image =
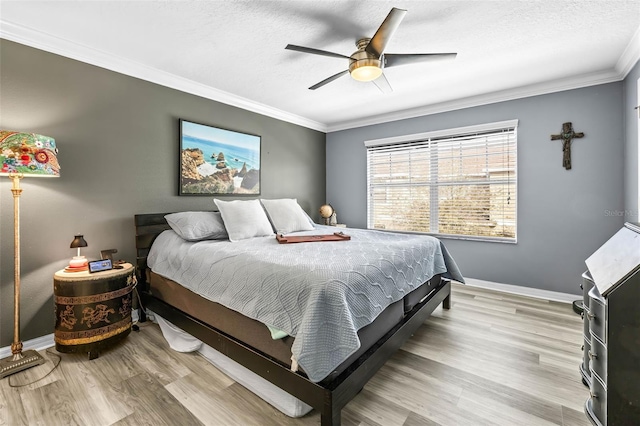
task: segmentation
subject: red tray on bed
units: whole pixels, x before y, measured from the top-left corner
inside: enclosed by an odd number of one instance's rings
[[[316,235],[294,236],[284,236],[278,233],[276,236],[277,241],[281,244],[308,242],[333,241],[347,241],[351,239],[351,237],[341,232],[335,232],[334,234]]]

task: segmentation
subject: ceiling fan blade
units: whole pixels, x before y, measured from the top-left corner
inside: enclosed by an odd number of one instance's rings
[[[457,53],[436,53],[432,54],[384,54],[384,67],[386,68],[390,67],[417,63],[422,62],[433,61],[443,59],[452,59],[456,57]]]
[[[377,79],[373,80],[373,83],[379,88],[382,93],[389,93],[393,91],[383,72]]]
[[[370,41],[365,50],[369,53],[376,56],[378,58],[382,55],[387,44],[403,19],[407,12],[406,10],[400,9],[394,7],[389,13]]]
[[[311,90],[314,90],[327,84],[346,74],[350,73],[349,72],[348,70],[344,70],[323,80],[320,82],[308,88]]]
[[[341,54],[326,51],[312,48],[288,44],[284,49],[297,51],[301,52],[325,56],[345,59],[349,59],[349,57]]]

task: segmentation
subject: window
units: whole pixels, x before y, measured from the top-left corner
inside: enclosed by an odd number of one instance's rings
[[[450,237],[516,242],[517,216],[517,120],[502,122],[364,142],[367,148],[368,228],[412,232],[421,232]]]

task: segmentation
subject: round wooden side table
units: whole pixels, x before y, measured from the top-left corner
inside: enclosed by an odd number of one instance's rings
[[[132,292],[136,284],[135,268],[130,263],[123,263],[121,269],[115,269],[94,273],[84,272],[66,272],[62,269],[54,274],[55,327],[54,336],[56,350],[63,353],[76,353],[87,352],[90,360],[98,357],[100,351],[125,338],[131,332]]]

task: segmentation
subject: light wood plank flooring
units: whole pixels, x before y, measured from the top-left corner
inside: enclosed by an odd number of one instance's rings
[[[454,284],[452,310],[445,311],[439,308],[392,359],[377,373],[358,396],[344,408],[342,418],[345,425],[542,425],[589,426],[582,409],[589,391],[581,382],[578,368],[581,358],[582,322],[569,305],[539,300]],[[45,379],[24,387],[10,387],[7,377],[0,382],[0,425],[319,425],[319,414],[314,411],[299,419],[288,418],[224,375],[198,355],[173,352],[168,346],[156,325],[146,323],[123,342],[90,362],[85,355],[63,354],[58,368]],[[49,359],[47,363],[11,377],[11,384],[27,383],[45,374],[53,365],[54,356],[40,351]]]

